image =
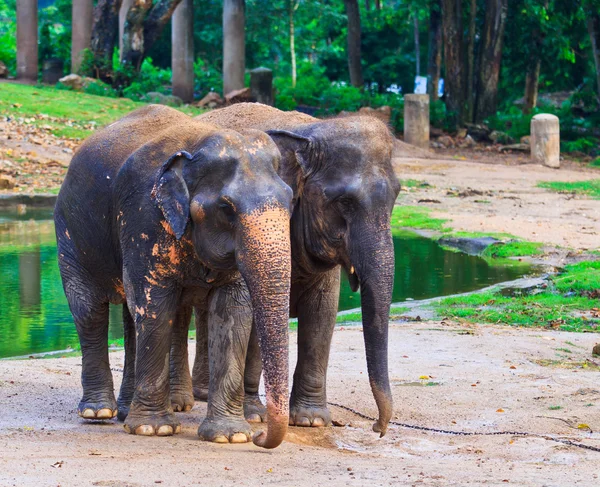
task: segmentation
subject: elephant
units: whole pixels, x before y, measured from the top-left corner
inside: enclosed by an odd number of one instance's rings
[[[256,445],[271,449],[282,443],[289,421],[288,354],[288,327],[291,256],[289,229],[293,193],[276,172],[281,156],[274,142],[261,131],[247,130],[242,133],[204,123],[166,106],[150,105],[133,112],[88,138],[74,155],[56,202],[55,219],[60,275],[81,343],[83,396],[77,410],[84,419],[109,419],[118,414],[131,434],[167,436],[181,431],[173,410],[190,410],[194,403],[191,379],[169,384],[169,375],[190,376],[188,363],[170,356],[171,342],[187,351],[187,335],[193,307],[210,317],[210,359],[215,369],[209,385],[207,414],[197,433],[205,440],[221,442],[247,442],[253,435],[249,424],[239,416],[244,404],[234,404],[239,392],[229,386],[243,381],[243,368],[252,322],[256,326],[265,367],[268,417],[267,431],[253,436]],[[123,304],[126,355],[124,373],[118,403],[115,399],[108,355],[108,303]],[[253,308],[253,316],[238,313],[240,309]]]
[[[293,190],[294,203],[291,221],[292,273],[290,316],[298,318],[298,354],[290,400],[290,425],[319,427],[331,424],[331,415],[327,407],[326,376],[332,336],[336,320],[340,286],[340,268],[344,269],[354,292],[360,288],[366,356],[370,384],[378,409],[379,418],[372,428],[383,436],[391,418],[393,403],[389,382],[387,353],[388,327],[394,275],[394,256],[390,222],[391,213],[401,187],[390,163],[394,138],[385,124],[370,116],[357,116],[320,120],[299,112],[285,112],[259,103],[241,103],[199,115],[197,119],[235,130],[250,128],[265,131],[277,145],[283,156],[278,173]],[[244,408],[246,420],[260,423],[266,414],[258,395],[261,366],[256,343],[251,339],[246,363]],[[197,313],[197,350],[193,373],[194,393],[197,399],[207,399],[208,376],[206,326],[206,317]]]

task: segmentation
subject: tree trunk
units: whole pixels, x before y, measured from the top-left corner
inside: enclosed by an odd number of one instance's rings
[[[112,58],[118,31],[118,18],[121,5],[121,0],[98,0],[97,4],[93,11],[93,26],[91,40],[91,48],[94,58],[94,76],[108,83],[113,83]]]
[[[296,63],[295,40],[294,17],[294,12],[299,4],[296,4],[295,0],[289,0],[289,21],[290,43],[291,64],[292,72],[292,87],[295,88],[297,75],[296,70]]]
[[[523,112],[528,114],[537,104],[538,88],[541,64],[540,58],[536,58],[529,63],[528,66],[526,75],[525,92]]]
[[[598,95],[598,99],[600,100],[600,13],[597,12],[589,17],[587,21],[587,26],[590,38],[591,43],[594,62],[595,66]]]
[[[414,35],[415,50],[416,64],[416,76],[420,76],[420,53],[419,30],[418,12],[415,8],[415,12],[413,13]]]
[[[193,0],[182,0],[180,4],[175,10],[172,17],[172,89],[173,95],[180,97],[184,102],[189,103],[193,101],[194,89],[194,66],[193,11]]]
[[[90,48],[92,24],[93,0],[73,0],[72,9],[72,34],[71,57],[71,73],[77,73],[82,61],[82,50]]]
[[[478,71],[476,106],[475,115],[475,122],[480,123],[487,117],[495,113],[497,106],[497,95],[502,53],[505,24],[507,13],[508,0],[487,0],[486,3],[483,33],[481,42],[480,59]]]
[[[121,7],[119,11],[119,44],[120,60],[122,60],[123,44],[123,40],[125,24],[128,12],[132,5],[134,0],[122,0]]]
[[[33,82],[37,82],[38,74],[38,4],[37,0],[17,0],[16,6],[17,28],[17,78]]]
[[[150,0],[135,0],[132,6],[128,11],[124,28],[123,41],[122,64],[131,66],[138,73],[143,60],[149,50],[159,37],[165,25],[170,20],[175,9],[182,0],[159,0],[154,3]]]
[[[477,0],[471,0],[470,9],[470,14],[469,29],[467,47],[467,71],[465,97],[466,103],[466,117],[469,122],[473,122],[475,100],[474,79],[474,75],[475,61],[474,52],[476,33],[475,31],[476,27]]]
[[[428,93],[432,102],[438,99],[439,82],[441,69],[442,47],[442,14],[441,0],[431,0],[430,5],[429,34],[428,67]]]
[[[370,0],[365,0],[365,9],[366,11],[370,11],[371,7],[371,3]]]
[[[353,86],[361,88],[364,84],[362,72],[361,59],[361,37],[360,14],[357,0],[345,0],[346,11],[348,20],[347,50],[350,81]]]
[[[382,6],[382,4],[381,0],[375,0],[375,6],[376,10],[381,10]]]
[[[445,81],[447,97],[446,104],[451,125],[455,130],[463,126],[465,118],[465,97],[466,75],[464,55],[462,15],[462,0],[442,0],[442,21],[445,63]]]
[[[224,0],[223,5],[223,94],[225,95],[232,91],[244,88],[245,59],[245,0]]]

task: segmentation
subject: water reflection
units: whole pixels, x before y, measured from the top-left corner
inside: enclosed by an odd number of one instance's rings
[[[4,210],[0,216],[0,358],[64,349],[78,345],[77,335],[63,290],[58,269],[52,212],[48,210],[29,211],[24,215]],[[431,240],[406,233],[394,239],[396,263],[394,301],[402,301],[408,298],[418,299],[473,290],[498,282],[514,279],[530,270],[525,266],[491,266],[483,259],[444,250]],[[109,338],[114,339],[122,337],[122,320],[120,306],[110,306]],[[360,306],[360,294],[351,292],[348,284],[344,279],[340,299],[340,309],[348,309]]]

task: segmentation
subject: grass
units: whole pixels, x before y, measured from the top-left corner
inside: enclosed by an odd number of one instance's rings
[[[554,277],[549,287],[535,295],[505,296],[498,291],[489,291],[478,294],[448,298],[436,303],[434,307],[437,315],[470,322],[503,324],[530,327],[543,327],[568,331],[598,331],[600,324],[599,302],[597,298],[600,293],[600,262],[582,262],[577,264],[566,266],[564,273]]]
[[[589,166],[592,167],[600,167],[600,157],[597,157],[589,163]]]
[[[336,323],[340,324],[347,323],[362,323],[362,312],[351,312],[353,313],[338,314],[336,319]],[[403,307],[395,306],[391,307],[389,315],[391,320],[397,320],[401,318],[409,309],[408,307]],[[297,327],[297,320],[296,325]]]
[[[27,119],[29,123],[47,129],[56,136],[77,139],[83,139],[92,133],[95,129],[111,123],[145,104],[125,98],[111,98],[58,89],[52,87],[23,85],[14,83],[1,83],[0,88],[0,114],[12,117],[21,117]],[[190,115],[198,115],[203,111],[193,107],[186,106],[179,109]]]
[[[543,243],[535,242],[511,241],[503,244],[494,244],[487,247],[482,254],[483,257],[500,258],[504,258],[524,256],[529,256],[540,255],[544,253],[542,249]]]
[[[444,219],[434,218],[430,215],[431,211],[429,208],[414,206],[402,206],[396,205],[393,210],[391,220],[392,230],[397,227],[440,231],[445,232],[451,231],[444,226],[448,220]]]
[[[549,406],[548,410],[561,410],[562,408],[562,406],[558,405],[554,405],[556,406]]]
[[[600,199],[600,179],[593,180],[574,182],[542,182],[538,183],[538,187],[548,189],[556,192],[580,194],[589,196],[595,199]]]

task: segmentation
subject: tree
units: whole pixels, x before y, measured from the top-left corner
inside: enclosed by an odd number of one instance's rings
[[[445,65],[446,104],[452,128],[456,129],[462,126],[465,120],[466,76],[463,35],[462,14],[462,0],[442,0],[442,22],[444,49]]]
[[[465,106],[466,115],[465,113],[466,118],[469,122],[473,122],[473,117],[475,101],[475,88],[474,81],[475,59],[476,22],[477,8],[477,0],[470,0],[469,23],[469,28],[467,40],[467,64],[466,68],[467,72],[466,77],[465,98],[466,108]]]
[[[356,87],[363,87],[364,83],[361,62],[361,35],[360,14],[357,0],[345,0],[346,11],[348,19],[347,48],[348,65],[351,84]]]
[[[496,112],[498,86],[501,64],[505,24],[506,20],[508,0],[486,0],[485,17],[480,49],[480,59],[478,69],[475,114],[475,121],[479,123]]]
[[[227,94],[232,91],[244,88],[245,59],[245,0],[224,0],[223,5],[223,93]]]
[[[292,87],[296,87],[297,76],[296,67],[295,35],[294,14],[299,6],[299,1],[293,0],[288,0],[289,20],[290,53],[291,66],[292,76]]]
[[[592,0],[590,0],[586,6],[587,27],[590,39],[595,69],[598,101],[600,102],[600,2]]]
[[[429,5],[430,12],[429,23],[429,35],[428,66],[427,70],[428,78],[428,92],[432,102],[438,99],[439,82],[441,70],[442,50],[442,11],[441,0],[430,0]]]
[[[151,0],[136,0],[128,11],[124,28],[123,41],[122,63],[126,66],[132,67],[135,71],[139,71],[143,60],[149,50],[159,37],[164,27],[170,20],[175,9],[179,4],[181,0],[158,0],[154,2]],[[118,13],[119,9],[117,7],[116,12],[116,30],[118,33]],[[114,2],[120,4],[120,0]]]
[[[97,4],[93,12],[93,25],[90,47],[93,54],[93,62],[94,76],[108,83],[113,83],[112,57],[117,39],[119,12],[121,5],[121,0],[98,0]]]

